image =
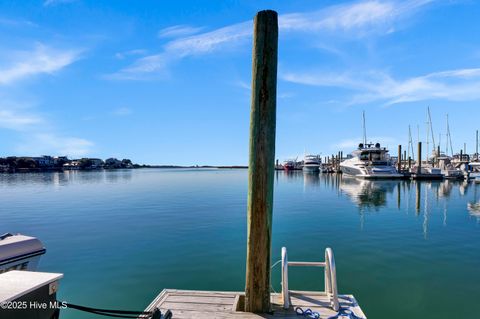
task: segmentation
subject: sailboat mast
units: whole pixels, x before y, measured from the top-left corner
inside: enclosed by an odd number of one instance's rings
[[[435,152],[436,148],[435,139],[434,140],[433,124],[431,118],[431,114],[430,109],[431,108],[427,107],[429,120],[430,129],[432,138],[433,149]]]
[[[366,147],[367,142],[366,129],[365,112],[364,110],[363,113],[363,117],[362,115],[363,119],[363,142]]]
[[[478,129],[477,131],[477,142],[475,144],[475,153],[477,156],[477,161],[478,159]]]
[[[427,106],[427,116],[426,139],[426,157],[428,163],[429,153],[429,144],[430,126],[429,113],[429,109]]]
[[[412,153],[412,158],[414,161],[414,153],[413,142],[411,130],[411,126],[409,124],[409,146],[408,150],[409,154],[408,157],[410,157],[410,149]]]
[[[478,150],[479,143],[478,130],[476,130],[476,159],[478,160],[479,157]]]
[[[453,156],[453,147],[451,137],[450,129],[449,127],[448,114],[446,115],[447,121],[447,132],[448,138],[447,143],[449,143],[450,145],[451,156]],[[448,144],[447,145],[447,150],[448,148]]]

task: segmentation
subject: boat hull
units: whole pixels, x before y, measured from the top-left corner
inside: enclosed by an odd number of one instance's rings
[[[22,270],[35,271],[38,265],[40,258],[46,251],[41,242],[37,238],[21,235],[7,234],[0,236],[0,273],[12,270]]]
[[[320,172],[320,166],[315,166],[311,165],[313,166],[304,166],[303,169],[304,172],[311,172],[313,173]]]

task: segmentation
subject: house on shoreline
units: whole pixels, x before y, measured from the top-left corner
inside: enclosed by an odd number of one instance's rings
[[[138,167],[140,165],[133,164],[130,159],[119,160],[115,158],[110,158],[105,161],[99,158],[88,158],[74,159],[70,160],[67,156],[54,156],[44,155],[37,157],[21,157],[11,156],[3,158],[0,158],[0,173],[30,172],[47,171],[80,170],[116,169],[128,169]]]

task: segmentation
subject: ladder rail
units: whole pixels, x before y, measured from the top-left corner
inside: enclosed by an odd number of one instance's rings
[[[288,256],[286,247],[282,247],[281,254],[282,276],[282,296],[284,309],[290,309],[290,299],[288,283],[288,266],[305,267],[322,267],[326,270],[324,271],[325,279],[325,292],[330,300],[330,303],[333,310],[338,311],[339,309],[338,295],[335,262],[332,249],[330,248],[326,248],[325,253],[325,262],[308,262],[288,261]]]

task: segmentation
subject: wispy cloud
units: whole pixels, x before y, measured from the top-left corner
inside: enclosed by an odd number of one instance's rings
[[[313,33],[338,31],[345,32],[352,32],[357,35],[375,32],[381,32],[385,33],[392,32],[392,26],[397,20],[414,12],[418,9],[433,1],[425,0],[395,1],[374,1],[370,0],[328,7],[314,12],[285,14],[279,17],[280,34],[291,32]],[[177,38],[166,43],[161,52],[139,59],[132,64],[109,76],[109,78],[134,80],[144,79],[153,73],[161,74],[171,64],[187,57],[214,52],[220,49],[249,42],[252,35],[252,21],[246,21],[203,33]],[[169,29],[164,29],[162,34],[175,34],[179,36],[182,31],[186,31],[185,26],[174,26]]]
[[[376,71],[349,73],[327,74],[322,72],[317,74],[307,73],[286,73],[281,75],[281,78],[286,81],[301,84],[324,87],[338,87],[351,91],[351,95],[348,104],[361,104],[379,101],[387,105],[409,102],[438,99],[457,101],[468,101],[480,99],[480,68],[468,68],[429,73],[425,75],[402,79],[395,79],[386,72]]]
[[[42,44],[37,44],[32,51],[19,51],[9,54],[13,56],[13,61],[7,61],[10,63],[6,66],[0,66],[0,84],[8,84],[29,77],[44,73],[51,74],[71,64],[79,58],[79,51],[65,50],[61,50],[48,47]]]
[[[33,104],[29,103],[19,103],[13,100],[7,100],[3,94],[0,103],[0,129],[16,131],[18,136],[22,141],[16,146],[15,151],[20,154],[26,155],[59,154],[73,156],[82,156],[91,152],[94,143],[85,139],[71,136],[58,131],[46,117],[37,111]]]
[[[90,154],[91,150],[94,145],[91,141],[81,138],[58,136],[60,135],[49,133],[37,133],[29,136],[27,141],[16,147],[16,151],[22,154],[36,155],[45,154],[50,154],[67,155],[71,157],[78,157]]]
[[[132,56],[145,55],[147,52],[147,50],[141,49],[135,49],[133,50],[132,50],[121,52],[116,53],[115,56],[118,59],[124,59],[127,57]]]
[[[11,130],[22,131],[36,124],[39,124],[43,122],[42,118],[38,116],[30,114],[24,114],[17,111],[6,109],[0,109],[0,128],[11,129]]]
[[[147,56],[139,59],[129,66],[109,76],[108,78],[134,80],[143,79],[150,74],[164,72],[166,67],[170,64],[186,57],[201,54],[212,52],[222,47],[222,45],[230,45],[239,41],[246,41],[251,35],[251,22],[243,22],[201,34],[180,38],[167,42],[164,47],[163,51],[157,54]]]
[[[118,116],[126,116],[131,114],[134,112],[129,108],[125,107],[121,107],[116,109],[112,112],[113,115]]]
[[[367,32],[380,31],[388,33],[392,31],[391,27],[395,21],[414,12],[419,8],[434,1],[430,0],[412,0],[410,1],[361,1],[348,4],[337,5],[321,10],[310,13],[295,13],[282,15],[279,21],[279,27],[284,31],[304,31],[308,32],[329,31],[342,31]]]
[[[204,29],[203,27],[195,27],[187,25],[174,25],[176,26],[171,26],[160,30],[158,33],[158,37],[161,38],[171,38],[189,36],[198,33]]]
[[[53,6],[63,4],[72,3],[77,1],[79,0],[45,0],[43,3],[44,6]]]
[[[20,19],[13,19],[0,17],[0,25],[12,27],[37,27],[38,25],[28,20]]]
[[[36,109],[36,103],[29,102],[22,98],[23,102],[7,97],[11,95],[12,84],[17,87],[19,81],[41,74],[52,74],[71,64],[79,58],[79,51],[55,49],[38,43],[31,51],[17,51],[3,52],[4,58],[0,67],[0,129],[16,131],[19,137],[24,140],[16,147],[16,151],[28,155],[53,154],[67,154],[73,156],[82,156],[90,151],[93,143],[85,139],[70,136],[58,131],[48,117]]]

